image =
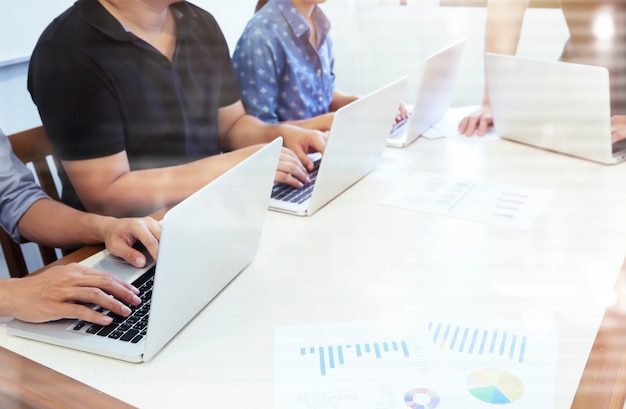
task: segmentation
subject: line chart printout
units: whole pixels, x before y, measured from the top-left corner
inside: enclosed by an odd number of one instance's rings
[[[381,204],[453,217],[485,223],[529,230],[554,193],[548,189],[535,188],[517,185],[474,181],[426,172],[417,172],[382,198]]]
[[[275,328],[274,409],[475,409],[500,407],[504,409],[553,407],[558,333],[555,328],[532,331],[514,322],[499,322],[497,326],[487,320],[456,322],[441,319],[406,322],[356,321]]]

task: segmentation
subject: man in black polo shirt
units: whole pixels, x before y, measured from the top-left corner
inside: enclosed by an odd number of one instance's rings
[[[269,125],[245,114],[226,42],[217,23],[209,13],[189,3],[172,0],[79,0],[50,24],[39,39],[31,58],[28,87],[56,153],[62,162],[63,201],[77,208],[117,216],[145,214],[180,201],[242,160],[276,137],[283,136],[285,144],[275,179],[297,187],[308,181],[307,169],[313,166],[306,153],[324,150],[324,137],[322,133],[284,124]]]

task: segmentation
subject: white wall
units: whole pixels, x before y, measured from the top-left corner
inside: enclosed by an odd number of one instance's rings
[[[6,133],[11,133],[36,126],[40,123],[37,111],[26,89],[26,75],[28,63],[21,63],[15,65],[0,67],[0,128]]]
[[[355,94],[365,94],[402,75],[409,75],[414,85],[423,58],[454,39],[467,36],[468,43],[453,102],[454,106],[478,103],[482,97],[483,77],[482,58],[485,12],[484,8],[453,8],[439,7],[431,0],[410,0],[408,6],[401,7],[395,2],[384,0],[329,0],[322,6],[333,23],[332,35],[335,45],[337,82],[340,88]],[[39,124],[38,114],[26,90],[27,63],[0,68],[0,127],[6,132],[13,132]],[[532,9],[527,12],[519,54],[541,58],[557,58],[568,33],[559,9]],[[194,3],[212,12],[218,21],[232,50],[246,22],[252,15],[256,0],[195,0]],[[407,93],[407,100],[411,101],[413,94],[411,87]]]
[[[434,51],[459,38],[466,37],[468,41],[452,105],[465,105],[479,103],[482,97],[483,83],[483,65],[485,8],[438,7],[422,0],[411,2],[405,7],[385,5],[356,6],[351,15],[355,20],[347,27],[338,23],[344,14],[328,3],[324,6],[334,23],[333,34],[336,44],[336,58],[338,62],[338,82],[341,87],[356,93],[366,93],[402,75],[409,75],[412,85],[416,84],[423,59]],[[557,59],[568,34],[560,9],[531,9],[526,14],[523,32],[518,54],[540,58]],[[410,86],[407,99],[412,100],[415,94]]]

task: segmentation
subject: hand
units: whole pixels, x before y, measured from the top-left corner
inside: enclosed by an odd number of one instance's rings
[[[315,130],[304,129],[293,125],[283,123],[279,125],[280,127],[280,134],[283,138],[283,146],[290,149],[296,156],[308,171],[312,171],[314,167],[313,161],[306,155],[310,153],[318,152],[323,153],[326,141],[326,134],[323,132]]]
[[[461,135],[471,136],[475,133],[479,136],[484,136],[489,126],[493,126],[493,121],[491,109],[489,106],[482,106],[481,108],[468,116],[462,119],[459,125],[458,130]]]
[[[399,122],[407,118],[408,118],[409,114],[407,109],[403,102],[401,102],[397,113],[395,119],[396,122]]]
[[[72,262],[70,265],[53,267],[39,274],[30,275],[23,278],[5,280],[2,284],[3,301],[7,307],[3,314],[28,322],[43,322],[67,318],[84,320],[105,326],[111,324],[112,318],[95,311],[80,303],[96,304],[121,316],[128,316],[131,311],[125,304],[136,306],[140,303],[137,289],[131,285],[107,273],[101,272]]]
[[[626,115],[618,115],[611,117],[611,134],[613,143],[626,139]]]
[[[137,240],[143,244],[152,258],[156,260],[158,249],[158,241],[160,238],[161,224],[151,217],[145,217],[143,218],[131,218],[113,219],[108,225],[104,235],[106,247],[112,254],[122,258],[136,267],[143,267],[146,263],[146,257],[139,251],[133,248]]]
[[[283,147],[281,153],[275,180],[277,182],[288,184],[294,187],[299,188],[303,187],[305,183],[309,183],[310,181],[307,170],[295,154],[294,152],[287,148]]]

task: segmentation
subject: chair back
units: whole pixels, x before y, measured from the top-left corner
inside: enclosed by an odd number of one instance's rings
[[[15,155],[25,164],[32,163],[36,175],[42,190],[55,200],[59,200],[59,196],[47,158],[53,155],[52,146],[42,125],[28,130],[9,135],[8,137]],[[0,228],[0,241],[10,276],[18,278],[25,276],[29,273],[24,255],[20,244],[16,243],[4,230]],[[57,254],[54,248],[39,245],[39,250],[44,265],[58,260]],[[56,160],[54,164],[58,167]]]

